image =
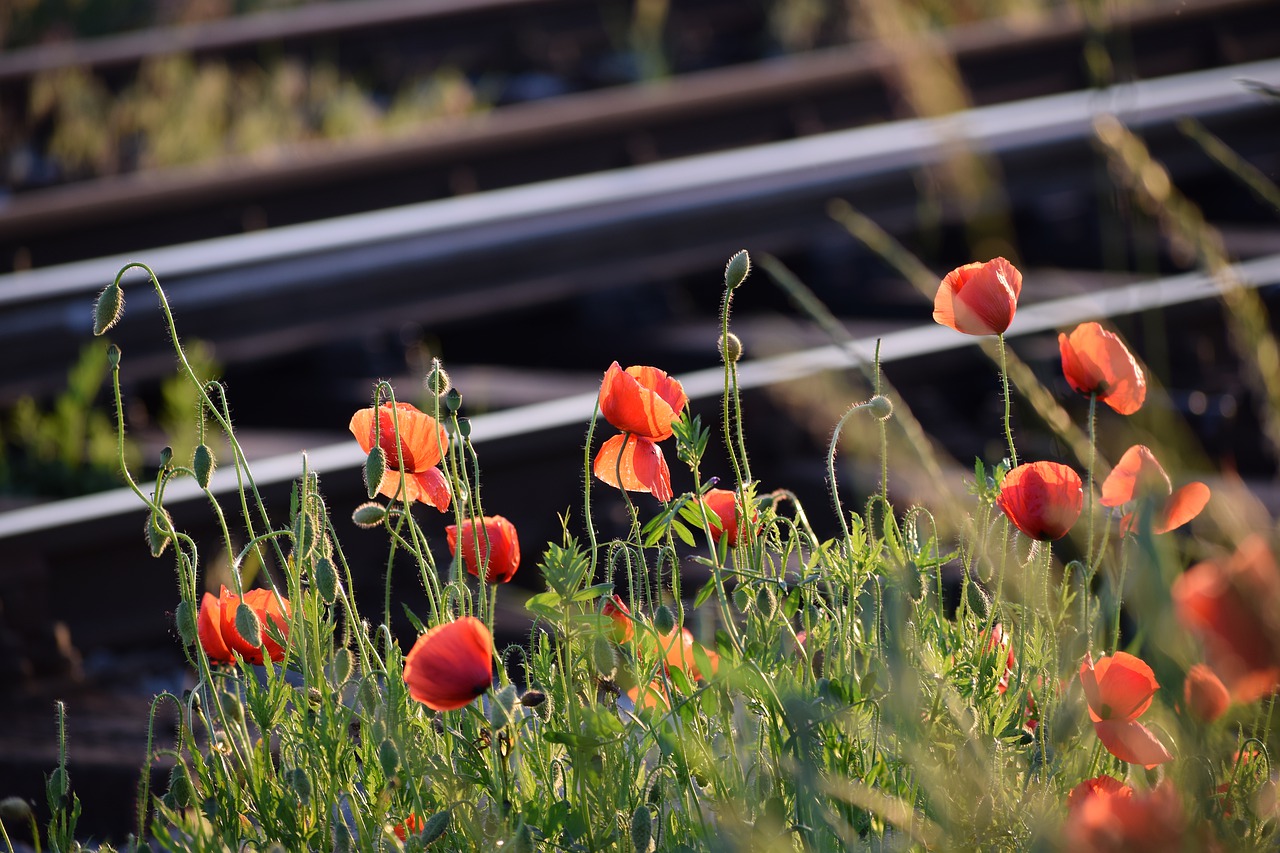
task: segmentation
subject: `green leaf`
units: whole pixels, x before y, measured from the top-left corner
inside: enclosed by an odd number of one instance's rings
[[[570,600],[573,602],[582,602],[591,601],[605,595],[612,593],[614,587],[612,583],[602,583],[580,590],[574,594]]]
[[[716,586],[714,577],[706,582],[696,595],[693,605],[693,609],[697,609],[708,600],[715,590]]]
[[[672,519],[670,526],[671,530],[689,547],[696,547],[695,539],[689,529],[678,521]]]
[[[403,611],[417,632],[420,634],[425,632],[425,628],[423,623],[406,604],[402,604]]]

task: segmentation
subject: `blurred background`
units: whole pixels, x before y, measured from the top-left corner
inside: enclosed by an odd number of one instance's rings
[[[121,487],[105,343],[91,337],[92,299],[129,260],[148,263],[164,286],[196,372],[224,381],[240,439],[282,524],[306,450],[366,596],[378,600],[387,573],[385,540],[347,521],[364,496],[360,453],[345,427],[379,378],[392,380],[399,399],[425,404],[424,374],[441,357],[460,392],[482,460],[485,511],[508,516],[520,531],[525,563],[501,595],[500,645],[528,635],[522,600],[541,587],[534,564],[546,540],[582,531],[582,449],[599,379],[610,362],[656,365],[682,378],[704,423],[718,424],[722,373],[716,348],[724,262],[745,247],[756,267],[734,299],[734,328],[742,340],[746,440],[762,490],[792,489],[821,533],[836,532],[825,480],[827,441],[840,414],[870,393],[866,363],[877,339],[902,420],[916,418],[947,466],[946,484],[928,476],[905,430],[892,431],[890,492],[901,508],[964,494],[964,472],[1004,456],[998,378],[977,342],[931,324],[931,289],[952,266],[1004,254],[1024,271],[1023,306],[1008,335],[1025,387],[1041,382],[1052,397],[1015,400],[1014,427],[1023,455],[1075,463],[1071,430],[1088,410],[1061,379],[1056,333],[1088,318],[1118,328],[1147,367],[1153,393],[1135,418],[1100,417],[1100,452],[1112,460],[1135,441],[1152,445],[1175,481],[1209,481],[1216,501],[1188,535],[1217,545],[1273,524],[1280,388],[1271,321],[1280,283],[1280,8],[1274,0],[303,0],[11,0],[0,6],[0,793],[43,801],[43,776],[56,762],[54,699],[67,701],[71,777],[84,805],[84,834],[119,840],[129,829],[152,695],[190,686],[171,618],[178,596],[169,559],[148,556],[141,503]],[[145,483],[167,445],[184,461],[196,444],[195,395],[181,380],[152,288],[136,270],[124,278],[128,309],[108,337],[121,347],[126,463]],[[879,486],[878,438],[852,427],[842,435],[840,485],[851,508]],[[207,505],[175,488],[169,509],[205,548],[204,579],[215,589],[228,570]],[[625,528],[618,495],[595,490],[596,525],[607,535]],[[424,604],[412,569],[393,566],[393,585],[407,607]],[[444,556],[443,519],[419,515]],[[714,445],[703,473],[730,478]],[[692,483],[672,462],[677,492]]]

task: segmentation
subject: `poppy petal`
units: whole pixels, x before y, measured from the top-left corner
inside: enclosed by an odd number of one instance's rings
[[[1181,487],[1173,492],[1166,502],[1159,523],[1153,527],[1153,532],[1159,534],[1165,533],[1177,528],[1197,517],[1207,504],[1210,497],[1210,489],[1203,482],[1192,482]]]
[[[1104,720],[1094,722],[1095,732],[1106,749],[1114,756],[1125,762],[1142,765],[1149,769],[1172,760],[1173,756],[1156,736],[1143,725],[1135,721]]]
[[[620,430],[655,440],[662,440],[672,435],[671,423],[677,419],[686,399],[681,384],[657,368],[638,366],[623,371],[615,360],[606,373],[601,387],[599,403],[601,415],[608,422]]]
[[[419,638],[406,657],[402,679],[408,685],[411,697],[437,711],[455,710],[464,707],[492,687],[493,638],[484,623],[474,617],[467,616],[431,629]]]
[[[1139,497],[1167,497],[1172,490],[1168,476],[1150,449],[1141,445],[1134,445],[1127,450],[1102,484],[1100,502],[1103,506],[1117,507]]]
[[[200,642],[211,662],[233,662],[233,655],[223,639],[220,628],[221,618],[222,600],[207,591],[203,597],[197,623],[197,632]],[[221,592],[226,593],[225,586]]]
[[[1140,659],[1125,652],[1116,652],[1114,656],[1101,658],[1094,667],[1098,685],[1098,706],[1090,708],[1091,714],[1096,711],[1099,718],[1110,720],[1134,720],[1147,710],[1159,685],[1150,666]]]
[[[466,519],[459,525],[446,526],[446,536],[450,552],[456,556],[458,552],[458,543],[461,538],[463,562],[470,574],[479,576],[480,567],[485,566],[485,580],[489,583],[506,583],[513,577],[520,563],[520,549],[515,527],[503,516],[484,516],[477,525],[473,519]]]
[[[375,414],[372,407],[356,411],[349,424],[349,429],[366,454],[378,443],[386,455],[388,468],[410,472],[422,472],[439,464],[448,446],[448,434],[434,418],[408,403],[396,403],[394,409],[389,402],[379,407],[375,425]],[[396,433],[397,425],[399,430],[399,454],[397,450]]]
[[[1195,664],[1188,670],[1184,686],[1184,700],[1190,713],[1197,719],[1203,722],[1210,723],[1222,716],[1230,705],[1231,697],[1225,685],[1209,667],[1203,664]]]
[[[633,435],[621,434],[611,438],[602,445],[594,461],[593,469],[596,477],[607,484],[630,491],[652,493],[654,497],[663,502],[671,500],[672,495],[669,469],[659,446],[648,439]]]
[[[407,471],[404,475],[405,494],[407,500],[420,502],[444,512],[448,510],[452,497],[449,482],[440,468],[431,468],[414,474]],[[384,474],[379,486],[379,493],[395,500],[400,500],[401,472],[389,469]]]

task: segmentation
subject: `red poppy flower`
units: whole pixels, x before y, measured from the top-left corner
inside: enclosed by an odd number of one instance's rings
[[[1066,379],[1073,389],[1084,395],[1096,394],[1097,398],[1122,415],[1134,414],[1145,401],[1146,385],[1144,373],[1124,343],[1114,334],[1105,330],[1096,322],[1087,322],[1076,327],[1070,334],[1059,333],[1059,344],[1063,371]]]
[[[393,828],[395,835],[402,841],[407,841],[409,835],[421,832],[425,827],[425,821],[415,814],[412,813]]]
[[[742,514],[737,499],[737,494],[733,491],[715,488],[707,491],[700,500],[715,516],[719,524],[718,529],[715,524],[710,525],[712,539],[717,545],[722,538],[727,536],[730,544],[736,545],[744,543],[746,536],[746,529],[739,531],[739,524]],[[753,507],[752,522],[756,522],[758,514]]]
[[[1137,657],[1124,652],[1117,652],[1113,657],[1101,657],[1096,664],[1087,653],[1080,669],[1080,678],[1096,734],[1108,751],[1123,761],[1141,764],[1149,768],[1171,760],[1172,756],[1154,734],[1135,720],[1150,707],[1154,693],[1159,686],[1150,667]]]
[[[613,594],[610,598],[606,599],[602,609],[603,615],[607,616],[614,622],[613,635],[614,640],[620,645],[628,643],[632,640],[634,633],[631,614],[626,605],[617,594]]]
[[[1044,541],[1055,540],[1064,536],[1079,518],[1083,504],[1083,492],[1080,477],[1068,466],[1050,462],[1020,464],[1005,475],[997,501],[1000,508],[1017,528],[1033,539]]]
[[[1150,449],[1140,444],[1129,448],[1102,484],[1100,504],[1113,508],[1132,501],[1145,501],[1160,505],[1159,513],[1152,519],[1152,532],[1158,534],[1166,533],[1194,519],[1203,509],[1210,497],[1210,490],[1204,483],[1193,482],[1173,490],[1168,476]],[[1134,520],[1132,511],[1121,518],[1122,531],[1132,530]]]
[[[1230,705],[1230,695],[1225,685],[1208,666],[1197,663],[1188,670],[1184,684],[1184,700],[1190,714],[1204,723],[1210,723],[1222,716]]]
[[[411,501],[419,501],[443,511],[447,510],[451,499],[451,492],[445,474],[437,467],[448,447],[448,433],[432,417],[410,404],[401,402],[394,405],[383,403],[375,417],[373,406],[356,412],[350,421],[349,429],[367,455],[375,446],[380,446],[386,455],[387,469],[379,483],[378,492],[393,499],[401,499],[401,474],[404,481],[404,497]],[[396,424],[399,428],[399,450],[396,439]]]
[[[664,503],[673,497],[669,469],[661,449],[656,443],[646,438],[624,433],[612,437],[603,444],[595,457],[593,471],[597,478],[609,485],[630,491],[649,493]]]
[[[623,370],[615,360],[605,374],[600,393],[599,402],[601,414],[608,422],[621,431],[656,441],[664,440],[672,435],[672,423],[678,419],[688,399],[681,384],[662,370],[646,366],[634,366]]]
[[[695,679],[703,679],[719,670],[719,654],[703,647],[702,651],[707,655],[710,667],[710,673],[702,673],[696,662],[694,651],[697,644],[688,628],[680,628],[665,636],[660,638],[660,650],[664,657],[664,662],[667,667],[680,670]]]
[[[1103,775],[1081,782],[1068,793],[1068,812],[1074,811],[1082,805],[1087,798],[1095,796],[1110,796],[1131,797],[1134,789],[1109,776]]]
[[[1202,639],[1209,665],[1223,681],[1236,701],[1248,703],[1274,692],[1280,685],[1280,569],[1266,541],[1257,534],[1245,540],[1230,558],[1205,561],[1189,569],[1175,580],[1170,591],[1178,621]]]
[[[1074,808],[1070,809],[1065,827],[1062,849],[1080,853],[1167,853],[1171,851],[1207,848],[1189,838],[1184,813],[1176,789],[1167,780],[1150,791],[1140,794],[1118,790],[1107,794],[1101,791],[1081,797]]]
[[[236,613],[242,598],[230,592],[224,585],[216,598],[207,591],[203,597],[197,623],[198,636],[210,660],[216,663],[234,663],[234,651],[251,664],[262,664],[264,659],[262,648],[253,646],[242,637],[235,627]],[[243,601],[257,616],[262,626],[262,642],[271,660],[277,662],[283,660],[286,651],[270,634],[267,628],[268,621],[287,639],[288,621],[291,612],[289,601],[268,589],[253,589],[244,593]]]
[[[484,516],[478,526],[470,519],[463,520],[460,525],[448,525],[445,530],[450,553],[457,556],[459,538],[463,543],[462,559],[470,574],[479,576],[479,570],[482,565],[486,567],[485,580],[489,583],[504,583],[511,580],[520,563],[520,547],[514,525],[502,516]]]
[[[938,323],[970,335],[996,335],[1005,332],[1013,320],[1022,285],[1021,273],[1006,259],[999,257],[984,263],[970,263],[952,271],[943,279],[935,297],[933,317]]]
[[[492,686],[493,641],[490,632],[480,620],[470,616],[464,616],[452,622],[432,628],[420,637],[406,656],[403,679],[409,688],[412,698],[437,711],[455,710],[464,707]]]

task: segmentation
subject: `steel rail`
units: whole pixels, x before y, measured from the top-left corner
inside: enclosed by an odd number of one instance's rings
[[[847,345],[828,345],[740,363],[737,386],[744,391],[778,385],[827,371],[847,369],[870,362],[879,342],[881,363],[891,363],[976,346],[975,339],[932,323],[856,339]],[[1005,337],[1014,339],[1068,327],[1087,320],[1110,318],[1215,298],[1221,294],[1222,281],[1199,271],[1021,306]],[[0,513],[0,541],[64,528],[70,519],[85,522],[143,512],[136,496],[125,488]],[[472,417],[471,441],[482,444],[578,425],[585,428],[596,406],[596,393],[586,393]],[[249,463],[259,487],[285,484],[301,476],[304,454],[307,470],[322,475],[356,471],[365,464],[365,455],[352,440],[311,450],[268,457]],[[1280,284],[1280,253],[1233,265],[1229,273],[1242,286],[1255,288]],[[723,393],[724,369],[715,366],[678,376],[691,401],[716,398]],[[206,495],[190,478],[171,482],[166,489],[167,505],[203,499]],[[238,488],[237,472],[223,467],[211,477],[210,492],[226,496]]]
[[[1091,35],[1090,27],[1078,11],[1065,8],[1033,22],[983,21],[910,46],[854,45],[685,75],[658,85],[626,86],[502,108],[483,115],[444,123],[405,139],[355,144],[313,143],[290,148],[287,155],[232,161],[217,168],[197,167],[133,174],[19,194],[0,206],[0,240],[7,249],[33,244],[37,266],[42,256],[64,252],[55,235],[107,227],[118,241],[137,241],[152,230],[140,224],[168,212],[165,228],[176,228],[172,216],[181,212],[183,229],[223,227],[227,205],[243,205],[276,225],[322,216],[346,213],[379,193],[394,202],[406,201],[404,173],[421,193],[447,195],[452,182],[487,188],[564,175],[548,174],[555,151],[570,148],[587,164],[628,162],[638,155],[631,148],[706,150],[728,144],[723,127],[748,128],[755,135],[803,135],[831,120],[838,128],[887,118],[893,98],[885,80],[892,72],[897,52],[908,49],[953,55],[978,104],[1047,94],[1087,84],[1083,72],[1070,70]],[[1186,10],[1162,4],[1121,15],[1108,22],[1132,44],[1131,73],[1149,77],[1202,63],[1255,59],[1268,29],[1264,3],[1254,0],[1209,0]],[[1270,28],[1280,38],[1279,19]],[[1010,76],[1009,66],[1024,70]]]

